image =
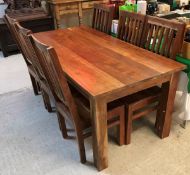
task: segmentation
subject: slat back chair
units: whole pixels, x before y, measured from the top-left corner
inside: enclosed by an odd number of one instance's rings
[[[33,32],[30,30],[23,27],[17,22],[14,24],[15,28],[16,32],[17,32],[21,42],[22,42],[21,46],[23,47],[21,48],[25,48],[25,50],[32,63],[32,64],[34,67],[36,71],[37,72],[40,79],[45,79],[45,75],[44,75],[43,71],[36,54],[31,42],[29,38],[29,34],[30,36]]]
[[[84,140],[80,138],[82,138],[83,137],[81,124],[77,110],[76,106],[74,101],[69,87],[66,79],[64,75],[56,53],[54,49],[54,48],[45,45],[32,36],[30,38],[32,43],[39,58],[40,63],[48,81],[53,94],[56,102],[56,106],[58,115],[58,119],[63,121],[65,117],[66,118],[69,118],[73,123],[76,133],[76,135],[80,152],[80,157],[82,164],[86,161],[84,144]],[[65,128],[65,127],[64,121],[62,126],[60,126]],[[61,114],[65,116],[60,117]]]
[[[114,6],[110,6],[103,4],[95,4],[94,6],[93,19],[92,24],[92,28],[93,28],[102,32],[109,34],[111,33],[111,28],[112,22],[114,15]]]
[[[117,37],[122,40],[126,41],[134,45],[139,46],[140,46],[140,41],[141,41],[144,24],[146,16],[141,14],[125,11],[120,11],[119,19],[118,30],[118,35]]]
[[[37,56],[31,42],[29,38],[29,35],[32,34],[32,31],[22,27],[17,21],[15,24],[14,22],[14,28],[15,30],[18,35],[19,42],[21,43],[21,48],[23,51],[24,49],[26,54],[28,59],[29,59],[32,64],[33,68],[34,68],[37,75],[39,79],[39,82],[45,107],[49,112],[52,112],[52,109],[50,100],[51,92],[46,79],[44,73],[40,64]]]
[[[82,95],[75,91],[75,93],[70,87],[66,79],[57,55],[54,48],[45,45],[39,41],[33,36],[31,34],[30,38],[34,47],[39,58],[40,63],[49,83],[50,87],[55,98],[56,104],[57,114],[61,130],[64,138],[68,138],[66,125],[65,123],[65,119],[70,119],[72,122],[75,130],[79,149],[81,163],[86,163],[86,159],[84,143],[84,138],[85,138],[91,135],[91,123],[90,108],[89,101],[82,96]],[[118,126],[118,130],[119,136],[118,138],[120,146],[124,144],[125,136],[125,111],[124,104],[119,101],[108,104],[108,112],[107,116],[108,122],[108,129],[114,126]]]
[[[38,82],[36,74],[33,69],[31,60],[30,60],[25,47],[22,47],[22,42],[21,42],[17,32],[15,28],[15,23],[18,22],[16,19],[11,18],[6,14],[4,17],[6,23],[8,27],[10,32],[11,32],[11,34],[15,40],[16,44],[18,45],[19,49],[21,52],[28,68],[29,73],[30,75],[31,81],[33,88],[35,96],[36,95],[38,95],[40,90],[38,84]]]
[[[15,34],[14,28],[12,24],[16,23],[14,22],[19,22],[17,20],[10,17],[6,14],[4,16],[4,20],[7,25],[8,28],[12,36],[19,48],[20,51],[20,45],[17,43],[19,42],[16,35]]]
[[[6,14],[5,13],[4,19],[8,27],[10,32],[16,43],[17,44],[19,49],[23,55],[24,58],[27,65],[31,65],[32,64],[30,60],[29,60],[26,52],[24,48],[23,50],[21,47],[21,43],[19,39],[18,33],[16,31],[14,24],[17,22],[19,22],[15,19],[10,17]]]
[[[185,24],[183,23],[176,22],[169,20],[156,17],[148,16],[147,15],[146,20],[142,39],[141,46],[142,47],[148,50],[164,56],[175,60],[176,56],[176,54],[179,54],[181,50],[184,38]]]
[[[143,34],[141,41],[141,47],[142,47],[157,54],[159,54],[170,58],[175,60],[176,55],[180,52],[184,38],[185,24],[166,20],[167,19],[156,18],[158,17],[147,16],[146,19]],[[147,114],[153,111],[158,109],[162,102],[161,100],[161,96],[162,88],[158,87],[153,87],[151,88],[128,97],[134,100],[128,100],[127,105],[127,121],[126,132],[127,130],[126,139],[126,144],[129,144],[131,140],[132,120],[134,120]],[[156,127],[157,127],[159,120],[159,116],[158,114],[156,119],[155,126]]]

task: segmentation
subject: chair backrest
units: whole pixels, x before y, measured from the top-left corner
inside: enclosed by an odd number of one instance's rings
[[[20,47],[19,40],[18,39],[18,35],[17,37],[16,32],[14,28],[14,23],[19,21],[17,21],[17,20],[10,17],[6,14],[4,16],[5,23],[6,23],[9,30],[13,38],[18,46],[19,47]]]
[[[64,112],[67,118],[69,116],[72,122],[73,120],[75,125],[79,118],[77,109],[72,95],[67,81],[61,67],[61,65],[58,59],[58,57],[53,47],[48,47],[50,46],[45,45],[39,41],[32,35],[30,35],[30,39],[33,45],[37,55],[39,59],[39,61],[46,76],[49,85],[56,102],[60,104],[61,103],[64,107]]]
[[[46,79],[43,71],[38,58],[33,47],[29,37],[30,34],[31,36],[32,32],[32,31],[23,27],[17,22],[14,24],[15,28],[16,32],[17,32],[19,37],[22,44],[21,43],[22,50],[24,49],[26,53],[29,60],[31,61],[34,68],[40,79],[44,79],[44,80]]]
[[[92,28],[93,28],[102,32],[109,34],[111,33],[111,27],[114,14],[114,6],[110,6],[103,4],[95,4],[94,6],[93,19],[92,24]]]
[[[126,41],[134,45],[139,46],[140,46],[140,42],[142,37],[143,29],[145,21],[146,16],[141,14],[125,11],[120,11],[119,19],[118,30],[118,35],[117,37],[122,40]]]
[[[177,54],[180,53],[184,39],[185,25],[184,23],[175,22],[170,20],[160,18],[151,16],[147,16],[146,19],[144,28],[143,35],[141,42],[141,47],[161,55],[168,57],[172,59],[175,59]]]
[[[15,27],[15,23],[17,23],[19,22],[15,19],[11,18],[6,14],[4,17],[6,23],[8,27],[10,32],[11,32],[11,34],[15,41],[19,49],[23,55],[24,58],[27,65],[31,65],[32,63],[28,56],[25,48],[23,47],[22,46],[22,41],[21,41],[18,33]]]

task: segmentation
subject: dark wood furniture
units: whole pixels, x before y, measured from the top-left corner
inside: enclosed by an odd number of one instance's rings
[[[103,4],[95,4],[94,6],[93,19],[92,24],[92,28],[94,28],[95,29],[103,32],[109,34],[111,33],[111,29],[112,21],[114,18],[114,6],[110,6]]]
[[[175,59],[176,55],[180,53],[183,41],[185,29],[185,25],[182,23],[177,23],[162,19],[154,17],[123,11],[121,11],[120,14],[119,24],[118,31],[118,38],[119,38],[128,42],[135,45],[140,46],[146,49],[161,55]],[[143,117],[150,112],[154,111],[159,109],[158,106],[163,104],[160,98],[161,89],[158,87],[153,87],[140,93],[134,94],[128,97],[126,105],[127,109],[126,128],[126,144],[130,144],[131,140],[132,121],[138,118]],[[157,115],[156,121],[155,125],[158,125],[159,115]]]
[[[141,14],[125,11],[120,11],[119,21],[118,28],[118,35],[117,37],[122,40],[126,41],[137,46],[140,46],[141,39],[142,37],[143,29],[145,21],[146,16]]]
[[[14,53],[16,52],[14,51],[18,51],[18,48],[14,40],[11,35],[9,30],[3,18],[3,17],[5,14],[4,10],[5,10],[7,6],[5,5],[0,5],[0,12],[1,10],[0,17],[0,48],[3,53],[4,56],[6,57]],[[41,18],[19,19],[19,23],[20,22],[22,26],[31,30],[34,32],[48,31],[54,29],[53,20],[52,16],[51,16],[48,15]],[[24,16],[24,15],[25,14],[21,15]]]
[[[47,1],[50,5],[50,9],[54,17],[55,28],[60,28],[61,26],[61,16],[69,14],[78,14],[79,24],[80,26],[82,23],[83,15],[83,11],[85,10],[92,9],[95,3],[96,4],[102,3],[106,3],[109,1],[107,0],[49,0]]]
[[[175,60],[176,56],[176,54],[179,54],[181,50],[184,39],[185,29],[185,23],[181,23],[161,18],[151,16],[147,16],[146,19],[143,35],[141,43],[141,47],[158,54],[171,58]]]
[[[34,72],[35,70],[35,75],[37,78],[38,83],[40,87],[40,89],[44,102],[45,108],[49,111],[47,112],[52,112],[53,110],[51,104],[50,97],[53,97],[47,81],[43,71],[39,63],[37,56],[31,43],[28,35],[32,34],[32,31],[31,31],[20,26],[18,22],[17,21],[14,25],[16,32],[18,36],[21,49],[24,51],[23,54],[25,57],[29,59],[30,63],[30,65],[33,69]]]
[[[161,96],[163,105],[159,106],[158,113],[160,121],[156,129],[158,135],[162,138],[169,136],[172,117],[171,115],[173,107],[174,97],[175,96],[179,71],[185,69],[185,66],[172,60],[127,43],[98,31],[87,27],[83,26],[61,30],[33,34],[40,41],[55,48],[56,51],[63,71],[68,81],[87,98],[90,100],[90,111],[92,119],[93,133],[93,152],[95,165],[100,171],[108,166],[108,159],[107,116],[107,104],[110,102],[148,88],[162,84],[162,92]]]
[[[81,162],[84,163],[86,162],[86,157],[85,153],[84,140],[89,135],[91,124],[90,109],[90,105],[88,100],[80,94],[75,91],[71,91],[64,74],[63,73],[62,68],[56,53],[53,47],[48,47],[50,46],[45,45],[39,41],[33,36],[31,36],[31,40],[33,44],[39,59],[39,61],[46,76],[51,89],[55,99],[56,103],[57,114],[64,139],[68,137],[65,119],[69,119],[73,124],[76,134],[76,138],[77,138]],[[125,111],[124,113],[125,108],[123,104],[118,101],[109,104],[108,107],[107,119],[108,121],[108,127],[119,126],[119,144],[122,145],[124,144],[125,134]]]
[[[16,42],[21,52],[26,63],[31,80],[32,86],[33,86],[34,94],[37,95],[41,93],[43,98],[45,107],[48,111],[48,112],[52,112],[52,110],[51,103],[49,98],[50,92],[47,82],[46,83],[45,78],[43,80],[42,77],[43,73],[38,71],[36,68],[38,66],[39,68],[39,64],[37,63],[37,59],[32,47],[29,46],[31,46],[27,39],[27,36],[25,36],[26,34],[31,32],[26,29],[22,28],[15,19],[11,18],[7,15],[5,15],[5,18],[4,18],[10,31]]]
[[[109,4],[113,4],[115,6],[114,15],[114,19],[119,19],[119,6],[121,6],[125,4],[125,1],[123,0],[109,0]]]
[[[141,117],[145,117],[148,114],[154,111],[158,111],[159,110],[159,106],[161,102],[160,100],[161,94],[161,90],[159,87],[155,86],[134,94],[130,95],[126,98],[124,99],[126,106],[126,142],[124,143],[129,144],[131,143],[132,122],[132,121],[137,119]],[[160,117],[158,114],[156,118],[158,118]],[[156,127],[156,123],[155,121],[155,125]],[[158,119],[155,120],[158,121]]]
[[[8,15],[5,15],[5,20],[10,31],[16,42],[19,47],[19,48],[22,53],[27,66],[28,70],[31,80],[32,86],[33,86],[33,90],[35,95],[38,95],[40,90],[39,89],[38,83],[39,81],[34,69],[32,65],[32,63],[28,56],[26,55],[25,48],[22,48],[21,44],[22,40],[21,42],[19,39],[18,33],[17,33],[14,25],[17,21],[12,18],[8,17]]]

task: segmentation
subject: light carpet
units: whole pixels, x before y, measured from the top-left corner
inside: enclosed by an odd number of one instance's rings
[[[31,85],[30,78],[28,72],[27,67],[23,59],[21,54],[17,54],[4,58],[3,57],[1,53],[3,52],[0,52],[0,94],[2,94],[18,90],[26,87],[30,87]]]

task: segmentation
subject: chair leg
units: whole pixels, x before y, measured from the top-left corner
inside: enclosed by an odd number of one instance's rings
[[[133,112],[130,105],[127,107],[127,110],[126,115],[127,113],[126,120],[126,138],[125,143],[126,145],[131,143],[131,139],[132,125],[132,116]]]
[[[43,91],[42,92],[42,97],[44,104],[45,109],[47,109],[47,107],[44,96]]]
[[[185,129],[186,129],[187,121],[188,120],[184,120],[182,124],[180,126]]]
[[[37,83],[38,93],[42,92],[41,91],[41,88],[39,82],[35,82]]]
[[[84,139],[82,131],[80,127],[81,126],[77,126],[75,125],[76,136],[78,144],[79,153],[80,157],[80,162],[82,163],[86,163],[86,156],[85,152]],[[65,121],[64,116],[63,118],[59,112],[57,112],[57,113],[59,124],[60,129],[64,138],[68,138],[67,130]]]
[[[84,139],[82,131],[80,127],[81,126],[77,126],[75,125],[76,132],[76,136],[78,143],[79,152],[80,158],[80,162],[84,164],[85,162],[86,164],[86,156],[85,152]]]
[[[63,116],[61,116],[61,115],[58,111],[57,114],[59,124],[59,127],[62,133],[63,138],[66,138],[64,139],[68,138],[67,130],[65,120]]]
[[[31,81],[33,89],[35,95],[39,95],[39,93],[37,83],[35,78],[30,74]]]
[[[51,105],[50,99],[48,94],[43,90],[41,90],[44,103],[45,107],[48,111],[48,112],[52,112],[53,111]]]
[[[119,116],[120,123],[118,129],[118,138],[117,136],[118,140],[118,144],[121,146],[125,144],[125,112],[124,107],[121,107],[120,111]]]

